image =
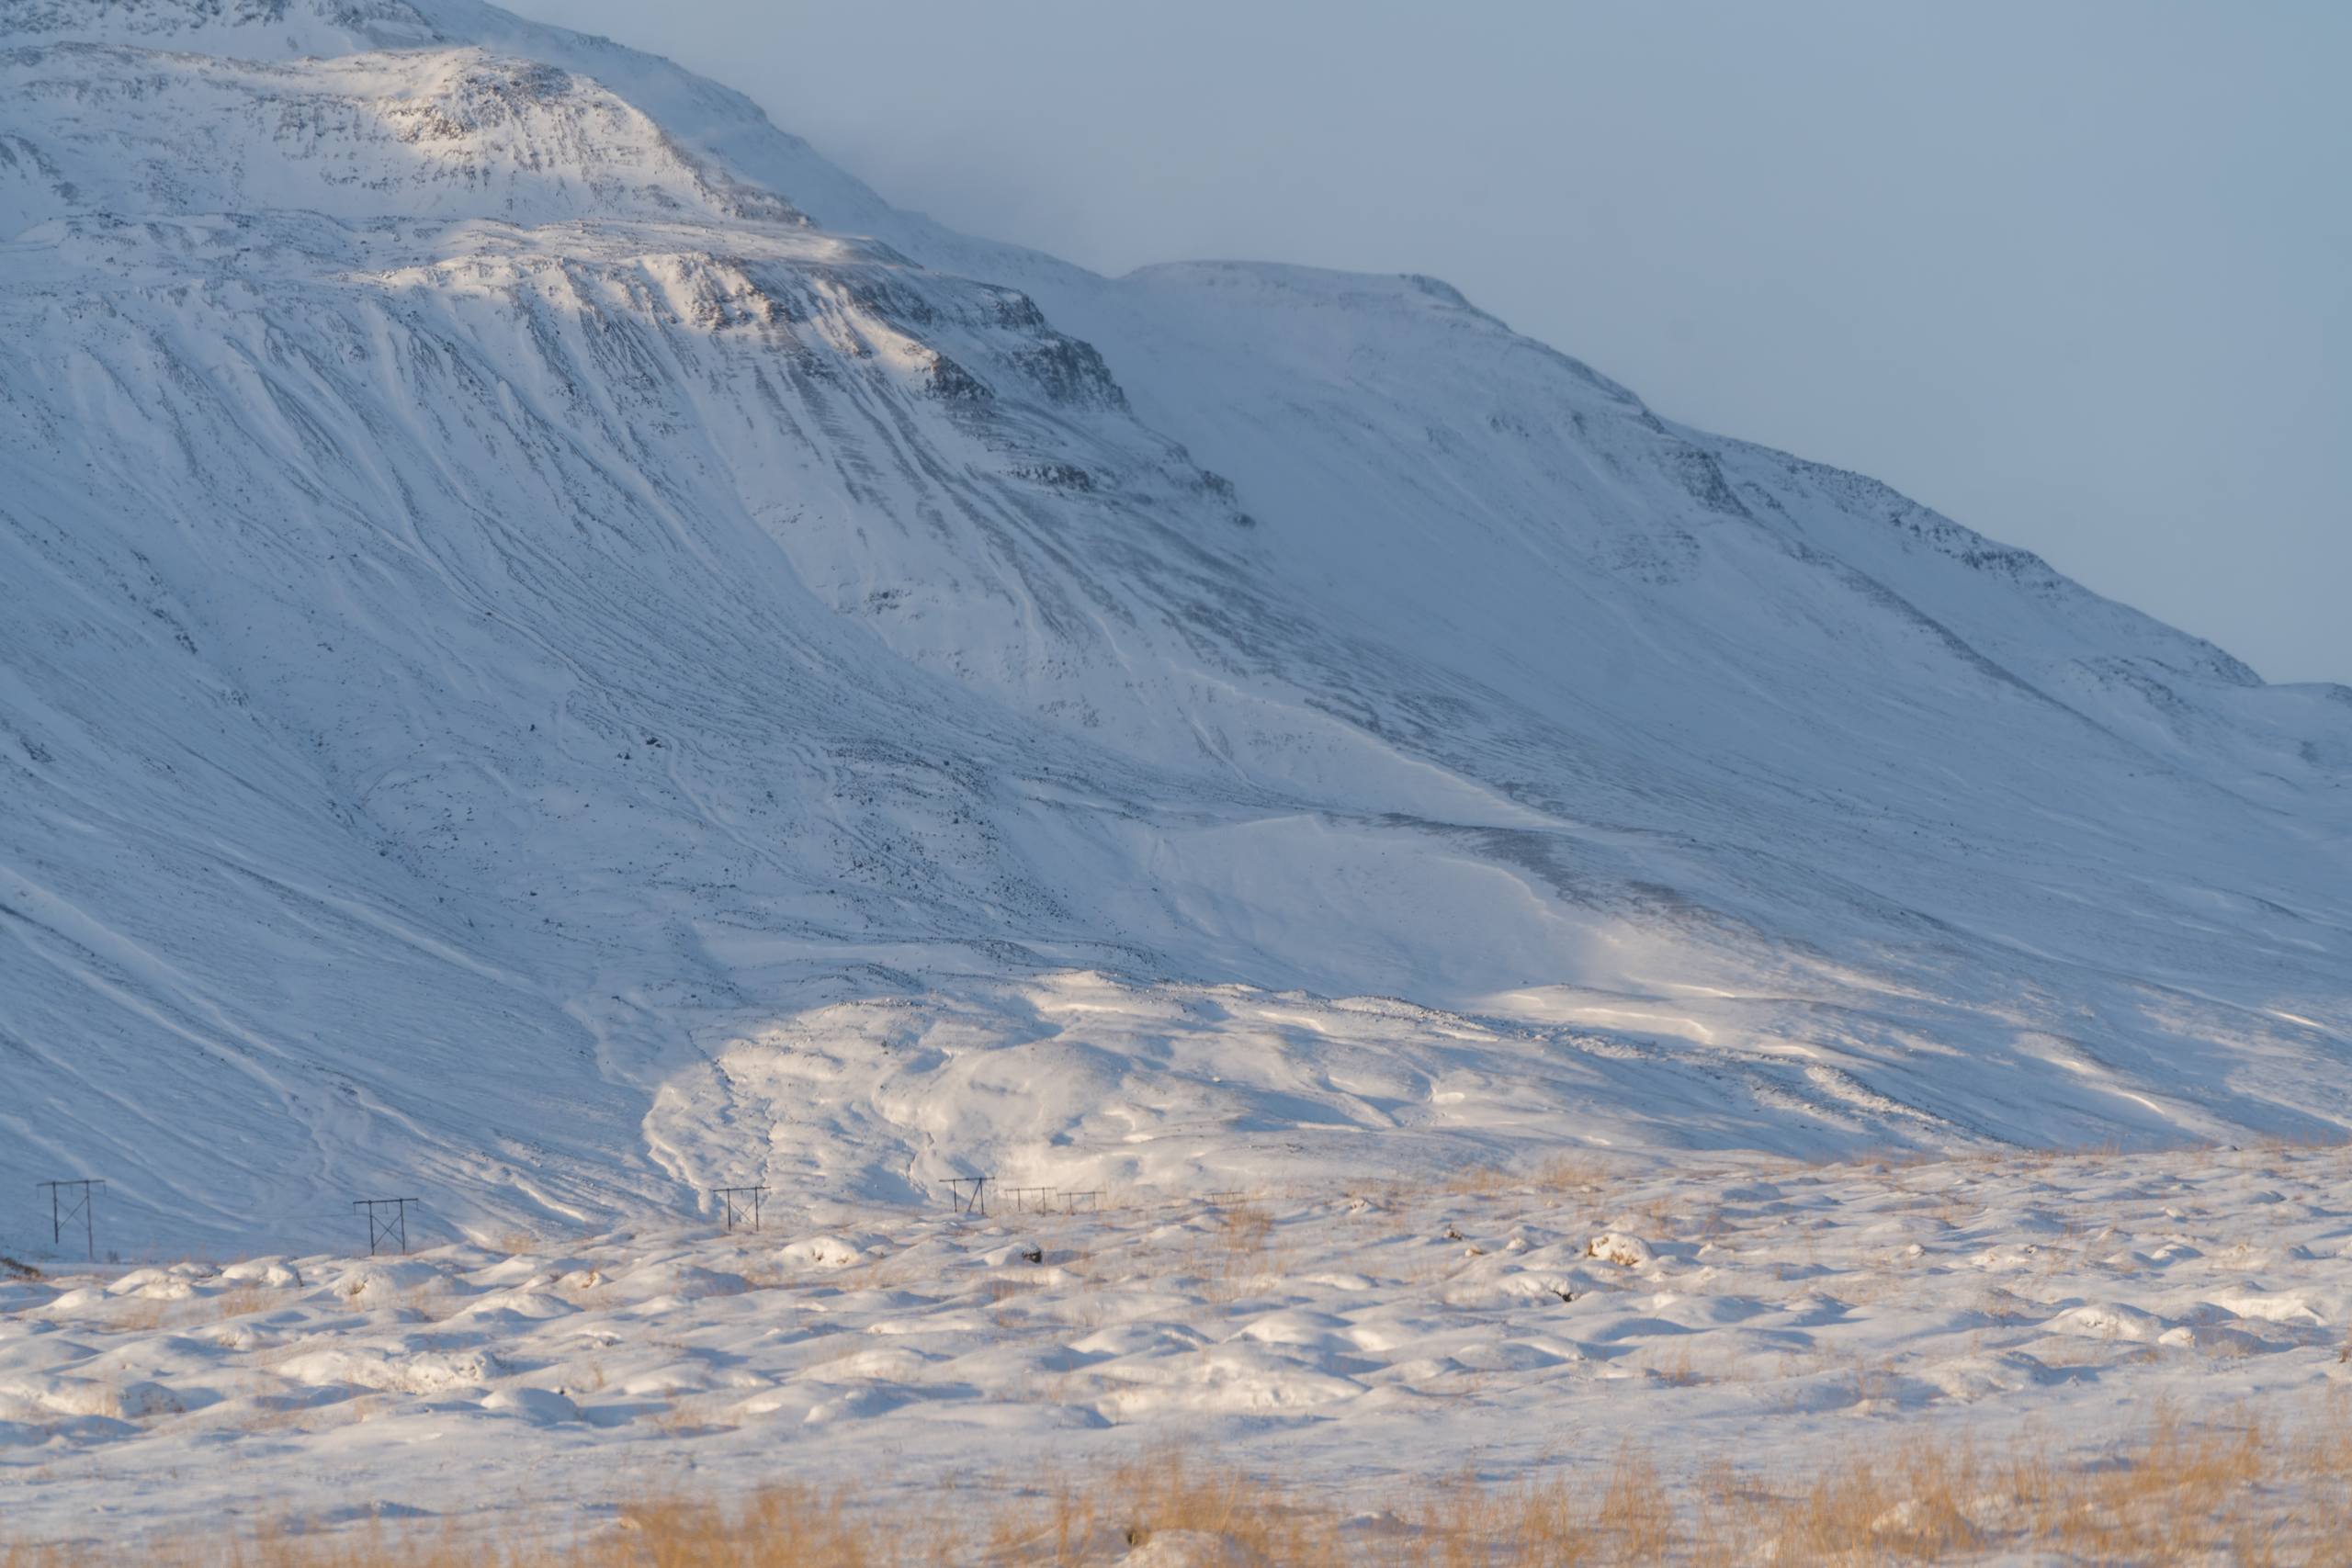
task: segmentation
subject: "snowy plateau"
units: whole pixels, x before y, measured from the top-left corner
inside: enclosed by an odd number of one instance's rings
[[[2109,1436],[2146,1402],[2325,1396],[2352,1299],[2352,689],[2282,684],[1869,479],[1682,425],[1432,279],[1193,262],[1110,278],[897,210],[732,92],[659,60],[464,0],[0,0],[0,1540],[107,1540],[208,1517],[456,1516],[533,1483],[587,1511],[599,1473],[925,1479],[1181,1437],[1348,1487],[1455,1466],[1506,1480],[1651,1443],[1668,1468],[1735,1448],[1830,1446],[1882,1420]],[[353,1199],[410,1195],[410,1259],[369,1258]],[[36,1182],[101,1178],[89,1263]],[[723,1230],[725,1187],[765,1188],[759,1233]]]

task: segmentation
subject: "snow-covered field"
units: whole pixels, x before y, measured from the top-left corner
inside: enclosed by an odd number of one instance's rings
[[[1765,1483],[1927,1436],[1997,1453],[2036,1444],[2059,1461],[2096,1460],[2170,1407],[2188,1422],[2316,1420],[2352,1378],[2352,1153],[2272,1147],[2148,1155],[2006,1156],[1922,1165],[1563,1160],[1536,1173],[1470,1173],[1442,1187],[1363,1183],[1182,1198],[1127,1192],[980,1215],[853,1208],[745,1235],[693,1229],[446,1247],[401,1259],[320,1257],[61,1274],[0,1287],[0,1495],[18,1540],[75,1542],[382,1517],[511,1530],[519,1516],[593,1537],[632,1495],[736,1494],[781,1478],[854,1486],[870,1506],[912,1506],[946,1483],[987,1495],[1170,1445],[1312,1487],[1366,1527],[1434,1476],[1598,1481],[1631,1444],[1678,1483],[1724,1461]]]
[[[1374,1517],[1431,1475],[1596,1480],[1628,1451],[1686,1481],[1717,1460],[1783,1475],[1912,1431],[2096,1459],[2155,1409],[2293,1411],[2335,1388],[2352,1289],[2344,1139],[2352,1108],[2352,688],[2282,684],[1874,481],[1686,426],[1429,277],[1193,262],[1110,278],[899,212],[732,93],[658,60],[461,0],[0,0],[0,1249],[43,1271],[0,1280],[0,1534],[43,1541],[415,1516],[466,1530],[527,1511],[596,1530],[629,1489],[723,1496],[783,1476],[853,1485],[874,1509],[1177,1444]],[[416,1257],[175,1263],[350,1246],[356,1197],[415,1195]],[[100,1178],[97,1274],[61,1260],[36,1181]],[[717,1187],[769,1187],[765,1233],[713,1235]],[[950,1214],[946,1195],[987,1172],[999,1211]],[[1831,1166],[1873,1148],[1947,1164]]]

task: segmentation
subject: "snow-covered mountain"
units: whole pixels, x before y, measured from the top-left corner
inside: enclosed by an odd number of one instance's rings
[[[335,1240],[358,1195],[423,1195],[437,1228],[695,1209],[712,1184],[919,1202],[959,1172],[1063,1187],[1176,1186],[1517,1159],[1560,1142],[1787,1149],[2330,1134],[2352,1121],[2352,690],[2263,684],[2244,665],[1864,479],[1671,423],[1601,374],[1512,332],[1438,281],[1201,263],[1108,278],[898,212],[733,94],[647,57],[461,0],[0,0],[0,1192],[61,1175],[107,1178],[103,1226],[126,1249]],[[45,1247],[48,1213],[9,1201],[0,1247]]]

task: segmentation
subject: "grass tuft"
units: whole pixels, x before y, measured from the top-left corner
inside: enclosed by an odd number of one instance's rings
[[[2194,1427],[2169,1412],[2096,1462],[2062,1463],[2029,1448],[1990,1461],[1962,1441],[1885,1441],[1793,1473],[1754,1473],[1718,1460],[1690,1480],[1670,1480],[1644,1450],[1628,1446],[1595,1472],[1557,1468],[1498,1485],[1463,1475],[1383,1488],[1376,1510],[1352,1507],[1326,1490],[1266,1479],[1169,1447],[1062,1479],[939,1493],[898,1505],[793,1483],[766,1487],[736,1503],[685,1496],[634,1500],[594,1534],[558,1522],[494,1517],[482,1540],[445,1525],[433,1531],[304,1535],[290,1528],[235,1541],[142,1546],[136,1560],[164,1568],[878,1568],[1109,1564],[1159,1540],[1169,1562],[1281,1565],[1286,1568],[1560,1568],[1583,1564],[1770,1562],[1838,1565],[1983,1561],[2346,1565],[2352,1555],[2341,1521],[2352,1514],[2352,1415],[2340,1396],[2282,1430],[2245,1417]],[[75,1568],[130,1560],[121,1550],[0,1546],[0,1568]]]

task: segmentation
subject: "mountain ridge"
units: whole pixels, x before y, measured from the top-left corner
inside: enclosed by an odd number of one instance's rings
[[[1832,1151],[1885,1144],[2153,1142],[2342,1128],[2352,974],[2352,691],[2262,684],[2237,661],[1866,479],[1665,421],[1609,378],[1510,330],[1434,280],[1194,262],[1109,278],[897,213],[733,94],[642,56],[458,0],[173,0],[89,8],[9,0],[0,47],[0,597],[8,815],[0,824],[7,1179],[104,1170],[134,1245],[317,1238],[347,1225],[330,1196],[378,1179],[433,1186],[444,1224],[673,1211],[739,1178],[789,1179],[805,1195],[915,1201],[977,1169],[1091,1189],[1521,1159],[1565,1143]]]

